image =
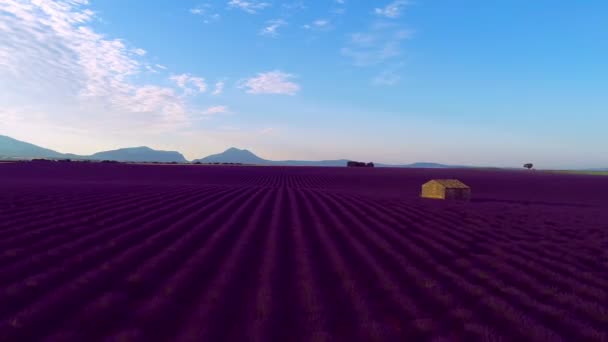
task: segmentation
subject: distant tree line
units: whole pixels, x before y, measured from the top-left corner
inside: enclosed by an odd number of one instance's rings
[[[347,163],[347,167],[374,167],[374,166],[373,162],[369,162],[369,163],[353,161],[348,161]]]
[[[48,162],[46,163],[55,162],[68,162],[91,163],[128,163],[130,162],[122,162],[115,160],[100,160],[78,159],[52,159],[38,158],[29,160],[32,162]],[[181,164],[175,161],[168,162],[148,161],[138,162],[134,161],[130,163],[132,163],[155,164]]]
[[[208,162],[210,163],[205,163],[204,164],[208,165],[246,165],[242,163],[223,162]],[[198,165],[203,164],[199,161],[197,161],[193,163]]]
[[[32,159],[31,162],[72,162],[72,160],[70,159],[56,159],[58,160],[40,158],[34,158],[36,159]],[[84,160],[81,161],[84,162]]]
[[[149,164],[185,164],[174,161],[168,162],[149,161],[139,162],[121,162],[114,160],[99,160],[77,159],[72,160],[70,159],[54,159],[36,158],[29,161],[39,163],[44,162],[48,163],[59,162],[67,162],[90,163],[105,163],[103,164],[112,163],[126,163]],[[203,163],[199,161],[196,161],[191,164],[201,165],[199,164],[212,165],[253,165],[236,162],[217,162]]]
[[[41,163],[52,163],[56,162],[63,163],[69,163],[73,162],[82,163],[90,163],[94,162],[103,163],[119,163],[118,161],[112,160],[104,160],[98,161],[100,160],[79,159],[51,159],[39,158],[35,158],[30,160],[30,162]]]

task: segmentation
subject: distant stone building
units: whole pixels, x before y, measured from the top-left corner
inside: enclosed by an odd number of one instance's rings
[[[442,199],[446,199],[469,200],[471,196],[471,188],[458,180],[454,179],[433,179],[422,185],[421,197],[425,198]]]

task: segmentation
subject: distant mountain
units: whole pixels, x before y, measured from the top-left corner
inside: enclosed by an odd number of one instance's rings
[[[146,147],[127,148],[110,151],[99,152],[89,156],[78,155],[67,153],[62,153],[25,142],[14,139],[7,136],[0,135],[0,159],[31,159],[35,158],[56,159],[78,159],[101,160],[112,160],[128,162],[142,162],[146,161],[155,162],[188,162],[179,152],[169,151],[159,151]]]
[[[348,159],[326,160],[316,161],[288,160],[276,161],[264,159],[245,149],[240,149],[232,147],[221,153],[211,155],[200,159],[194,160],[191,162],[210,163],[237,163],[261,165],[286,166],[314,166],[337,167],[342,167],[347,165]],[[377,164],[374,165],[378,167],[391,167],[414,168],[441,168],[462,167],[460,166],[453,166],[435,163],[421,162],[422,163],[417,163],[401,165]]]
[[[0,134],[0,155],[6,159],[13,158],[65,158],[65,154],[60,153],[56,151],[48,149],[32,144],[14,139]]]
[[[181,153],[174,151],[164,151],[154,150],[148,147],[143,146],[141,147],[125,148],[114,150],[99,152],[85,158],[95,160],[112,160],[126,162],[176,162],[185,163],[187,161]]]
[[[208,163],[232,163],[255,164],[259,164],[263,165],[272,163],[272,162],[259,157],[250,151],[245,149],[239,149],[232,147],[221,153],[211,155],[197,160],[193,160],[193,162]]]
[[[214,154],[200,159],[194,160],[191,162],[210,163],[236,163],[260,165],[287,166],[346,166],[347,160],[336,160],[314,161],[302,161],[292,160],[276,161],[264,159],[256,155],[252,152],[246,149],[240,149],[232,147],[219,154]]]
[[[41,158],[52,159],[78,159],[101,160],[112,160],[126,162],[175,162],[184,163],[188,162],[183,155],[175,151],[165,151],[155,150],[144,146],[99,152],[89,156],[85,156],[59,152],[44,148],[6,136],[0,135],[0,160]],[[232,147],[223,152],[192,161],[203,163],[237,163],[259,165],[290,166],[314,166],[341,167],[345,166],[349,160],[345,159],[313,161],[291,160],[274,161],[262,158],[247,149],[240,149]],[[375,167],[422,168],[466,168],[470,166],[449,165],[426,162],[396,165],[375,163]],[[595,169],[604,170],[608,171],[608,169]]]

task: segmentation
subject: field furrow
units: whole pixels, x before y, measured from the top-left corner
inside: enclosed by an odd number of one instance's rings
[[[349,337],[359,336],[362,340],[369,340],[380,341],[390,337],[391,332],[386,327],[374,314],[376,308],[369,306],[369,294],[366,288],[368,279],[362,278],[361,266],[356,263],[359,256],[354,248],[349,233],[349,228],[345,227],[336,217],[324,198],[318,192],[301,192],[304,206],[309,210],[310,214],[314,219],[313,223],[318,237],[323,246],[327,259],[331,266],[331,271],[336,278],[332,280],[338,288],[334,304],[344,308],[342,320],[338,320],[334,329],[339,330],[335,333],[346,340],[351,332],[357,334]],[[356,327],[350,332],[346,331],[347,326]],[[406,305],[406,309],[412,307]]]
[[[61,289],[66,282],[72,282],[70,279],[79,277],[81,272],[89,270],[97,265],[101,266],[123,257],[133,251],[133,243],[142,241],[162,234],[171,227],[171,223],[180,212],[186,212],[203,203],[211,197],[202,197],[197,200],[190,198],[181,202],[175,202],[170,205],[164,204],[163,210],[154,211],[142,216],[137,216],[131,220],[125,221],[123,225],[113,226],[106,231],[100,230],[100,234],[106,233],[105,243],[87,248],[82,246],[89,241],[79,241],[70,246],[64,246],[62,250],[50,251],[54,259],[49,257],[32,260],[38,264],[30,265],[18,265],[7,270],[0,279],[13,279],[13,283],[7,286],[5,292],[0,295],[0,318],[39,297],[54,289]],[[39,273],[32,272],[31,268],[38,269],[46,266],[45,270]],[[47,264],[49,260],[55,260],[60,262]],[[139,228],[125,229],[132,225]],[[14,281],[20,278],[25,276],[25,279]],[[99,240],[93,237],[93,242]]]
[[[455,304],[454,297],[441,289],[441,282],[429,277],[424,277],[415,282],[421,287],[428,288],[434,292],[429,296],[429,300],[437,301],[429,305],[439,310],[443,306],[446,311]],[[441,254],[445,247],[436,243],[433,240],[434,234],[427,237],[417,236],[415,239],[419,246],[432,252],[423,257],[429,264],[429,270],[436,268],[436,265],[446,264],[447,259],[438,259],[436,256]],[[558,336],[553,332],[544,328],[541,325],[533,323],[528,319],[531,331],[535,331],[540,336],[544,336],[547,338]],[[378,229],[377,232],[383,232],[392,233],[390,237],[385,237],[385,243],[392,241],[402,241],[403,236],[397,236],[391,228],[387,227],[387,229]],[[368,218],[373,227],[385,227],[386,225],[378,221],[372,222],[373,218]],[[514,326],[523,319],[514,314],[513,320]],[[385,246],[382,250],[387,251],[394,251],[394,247]],[[526,332],[522,330],[520,338],[527,338]],[[482,281],[484,292],[488,289],[487,284]],[[348,211],[354,213],[361,211],[354,208]],[[400,260],[400,255],[394,255],[393,260]],[[415,235],[408,234],[406,238],[414,239]],[[445,322],[443,326],[454,326],[449,322]],[[437,327],[434,331],[441,331]],[[502,331],[506,335],[508,331]],[[346,210],[341,211],[346,213]],[[366,235],[371,237],[371,234]]]
[[[213,200],[208,202],[173,224],[174,229],[169,230],[163,235],[156,235],[144,241],[142,248],[134,250],[132,254],[149,255],[137,264],[133,263],[134,267],[114,284],[112,290],[126,295],[129,299],[128,303],[119,303],[96,310],[87,315],[87,306],[83,312],[77,313],[67,321],[67,325],[81,327],[77,332],[82,340],[88,340],[94,337],[89,335],[101,327],[106,331],[111,331],[119,327],[118,323],[129,318],[130,307],[137,307],[138,303],[153,295],[154,291],[158,289],[160,279],[164,276],[171,276],[175,270],[174,266],[179,265],[199,248],[213,232],[213,226],[202,226],[199,222],[207,222],[207,217],[213,217],[218,222],[228,214],[224,211],[217,211],[223,201],[233,201],[239,204],[239,199],[243,199],[247,196],[253,194],[253,191],[239,192],[233,189]],[[81,322],[96,322],[95,327],[88,327]],[[120,312],[121,319],[117,319],[116,312]],[[92,318],[93,314],[98,315],[99,319]],[[111,321],[103,318],[112,317]],[[212,213],[217,213],[214,217]]]
[[[607,341],[608,331],[608,201],[596,192],[608,193],[608,178],[508,171],[419,169],[194,165],[189,166],[74,163],[39,165],[32,163],[0,164],[0,305],[0,341],[427,341]],[[458,177],[473,187],[473,199],[467,202],[420,199],[420,185],[433,177]],[[557,186],[565,192],[561,195],[551,189]]]
[[[229,339],[248,339],[252,341],[269,341],[274,331],[281,329],[276,319],[278,309],[279,293],[287,287],[286,282],[280,283],[277,279],[284,279],[279,272],[286,271],[280,268],[281,259],[288,257],[281,253],[285,240],[280,238],[285,236],[287,228],[285,224],[284,189],[279,189],[273,200],[272,217],[268,216],[269,222],[262,221],[257,215],[257,222],[250,220],[249,225],[259,224],[263,230],[258,239],[255,239],[251,242],[261,247],[261,260],[249,258],[247,261],[250,269],[257,270],[249,277],[248,282],[251,286],[246,287],[252,291],[245,290],[243,294],[243,310],[233,316],[235,325]],[[246,329],[238,329],[239,324],[243,325]]]
[[[123,212],[121,208],[117,208],[110,217],[104,218],[100,225],[99,222],[91,234],[69,241],[61,245],[57,245],[27,255],[13,264],[0,269],[0,284],[4,284],[32,274],[32,270],[54,266],[68,267],[64,265],[57,265],[56,261],[69,260],[71,256],[79,255],[78,260],[74,259],[71,260],[81,262],[85,259],[85,255],[81,255],[81,251],[94,247],[93,251],[88,249],[87,253],[96,253],[101,247],[98,241],[107,241],[108,247],[116,247],[117,240],[124,236],[129,236],[146,227],[152,225],[155,221],[150,219],[161,217],[166,214],[170,214],[172,210],[179,209],[182,204],[186,204],[191,198],[179,196],[166,196],[161,200],[153,201],[147,212],[135,214],[131,211]],[[210,192],[209,197],[216,195]],[[131,227],[140,227],[135,230]]]
[[[176,195],[172,194],[160,194],[143,196],[122,201],[113,200],[106,204],[99,206],[99,210],[92,209],[87,212],[74,211],[59,217],[55,216],[49,228],[33,229],[31,235],[25,232],[14,239],[5,239],[6,243],[9,247],[5,252],[4,258],[0,258],[0,267],[11,262],[18,261],[20,256],[29,256],[36,251],[46,250],[50,247],[59,247],[64,243],[80,239],[97,232],[101,229],[111,226],[117,222],[123,222],[135,214],[140,214],[155,210],[161,207],[165,200],[178,201],[191,195],[193,191],[185,191]],[[51,234],[44,234],[46,232]]]
[[[262,252],[256,236],[262,236],[268,233],[269,223],[265,221],[264,213],[269,211],[273,204],[273,198],[280,190],[266,189],[257,202],[248,202],[241,207],[242,211],[226,224],[241,230],[232,242],[232,246],[227,250],[228,254],[221,258],[218,265],[219,271],[213,273],[212,277],[205,279],[205,287],[198,299],[194,301],[195,305],[188,313],[189,318],[183,322],[174,340],[179,341],[189,341],[193,340],[214,341],[226,340],[231,334],[242,334],[242,331],[238,331],[238,318],[236,308],[247,299],[247,291],[239,291],[241,285],[245,289],[259,284],[260,276],[258,272],[260,265],[264,263]],[[260,286],[268,287],[273,284],[264,282]],[[280,319],[282,315],[275,315],[275,319]],[[198,322],[207,322],[203,326]],[[263,279],[267,275],[261,275]],[[261,295],[265,294],[262,290]]]
[[[220,265],[226,254],[232,250],[235,241],[243,231],[243,220],[248,218],[248,214],[241,218],[242,213],[253,209],[263,195],[268,192],[263,188],[253,188],[229,200],[223,200],[224,206],[218,208],[191,228],[197,235],[204,234],[205,240],[194,245],[184,253],[186,258],[179,262],[171,273],[162,279],[155,278],[153,291],[148,291],[148,295],[135,302],[129,311],[129,316],[123,322],[126,326],[120,327],[114,336],[118,337],[131,334],[133,329],[137,330],[144,340],[162,336],[168,338],[174,334],[182,318],[187,318],[193,307],[197,303],[196,299],[208,285],[212,276],[217,273]],[[238,221],[241,225],[235,225]]]

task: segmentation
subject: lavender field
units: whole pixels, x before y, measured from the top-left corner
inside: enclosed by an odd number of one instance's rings
[[[608,177],[520,171],[429,169],[378,169],[177,165],[141,165],[86,163],[1,163],[0,172],[0,341],[503,341],[608,341]],[[472,188],[472,199],[469,203],[419,199],[420,185],[433,178],[458,178]]]

